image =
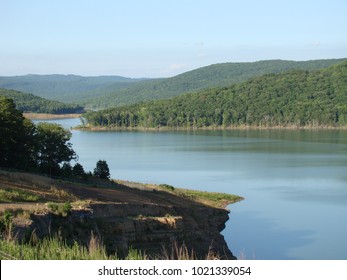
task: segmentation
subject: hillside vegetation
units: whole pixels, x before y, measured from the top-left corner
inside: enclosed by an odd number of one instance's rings
[[[341,62],[347,59],[329,59],[327,60],[297,61],[271,60],[248,63],[224,63],[211,65],[187,72],[170,78],[152,79],[133,79],[116,76],[84,77],[72,75],[31,75],[11,77],[0,77],[0,88],[12,89],[32,93],[41,97],[66,102],[73,102],[94,109],[122,106],[141,102],[162,99],[166,99],[186,93],[208,88],[229,86],[233,84],[243,82],[254,77],[266,74],[283,72],[292,69],[307,70],[309,71],[321,69]]]
[[[347,124],[347,62],[346,62],[318,71],[292,70],[284,73],[276,74],[270,74],[259,77],[253,78],[245,82],[227,87],[222,87],[205,90],[190,94],[182,95],[169,100],[155,101],[94,112],[83,115],[90,126],[100,126],[117,128],[142,127],[147,128],[170,127],[178,127],[193,128],[206,127],[253,126],[263,126],[267,127],[278,126],[341,126]]]
[[[145,101],[162,99],[166,99],[186,93],[208,88],[228,86],[248,80],[250,78],[266,74],[284,72],[291,69],[308,70],[308,71],[321,69],[341,62],[346,59],[331,59],[332,60],[293,61],[275,60],[261,61],[250,63],[226,63],[216,64],[201,68],[181,74],[171,78],[145,81],[133,84],[126,88],[119,90],[114,90],[102,95],[98,95],[96,98],[85,101],[84,105],[92,104],[98,108],[127,105]]]
[[[13,90],[3,89],[0,88],[0,95],[11,99],[15,102],[17,109],[18,109],[24,112],[40,113],[55,114],[65,114],[80,113],[84,110],[82,106],[71,104],[66,104],[58,101],[48,100],[31,94]]]

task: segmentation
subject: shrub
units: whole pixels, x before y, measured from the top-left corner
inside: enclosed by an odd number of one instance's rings
[[[0,232],[4,234],[2,235],[8,239],[10,239],[12,235],[13,219],[13,213],[7,210],[6,209],[1,220],[0,221]]]
[[[172,186],[167,184],[160,184],[159,187],[163,188],[170,191],[174,191],[176,189]]]
[[[57,215],[65,217],[71,212],[72,208],[71,204],[70,202],[66,202],[64,203],[48,203],[48,207],[51,211],[53,213]]]

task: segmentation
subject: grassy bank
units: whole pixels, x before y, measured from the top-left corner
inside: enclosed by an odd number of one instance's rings
[[[237,195],[215,192],[211,192],[179,188],[166,184],[154,185],[156,184],[146,184],[126,181],[120,180],[115,180],[116,183],[127,186],[131,188],[135,188],[145,190],[151,190],[158,191],[167,192],[176,196],[191,200],[191,201],[195,201],[208,206],[219,208],[225,208],[227,205],[238,202],[245,199],[242,197]]]
[[[225,208],[227,205],[238,202],[244,199],[244,198],[236,195],[230,194],[221,193],[213,192],[207,192],[194,190],[180,189],[176,189],[176,194],[180,196],[192,199],[192,200],[200,202],[200,203],[214,207],[221,208]]]
[[[214,192],[210,192],[195,190],[184,189],[180,188],[176,188],[172,186],[164,184],[162,184],[157,187],[158,189],[167,191],[181,197],[187,198],[209,206],[220,208],[225,208],[227,205],[238,202],[244,199],[244,198],[236,195],[223,193]]]

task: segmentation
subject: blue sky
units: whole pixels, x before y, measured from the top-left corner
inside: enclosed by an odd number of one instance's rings
[[[44,74],[117,75],[132,77],[167,77],[210,64],[226,62],[242,62],[275,59],[303,60],[347,57],[347,0],[314,1],[310,0],[267,1],[255,0],[197,0],[170,0],[93,0],[0,0],[0,30],[1,34],[0,55],[0,75]]]

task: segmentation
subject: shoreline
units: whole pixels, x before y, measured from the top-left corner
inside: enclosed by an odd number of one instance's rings
[[[37,113],[23,113],[23,116],[26,118],[34,120],[45,120],[60,119],[77,118],[81,116],[83,114],[55,114]]]
[[[156,132],[175,131],[196,131],[209,130],[213,131],[213,130],[217,131],[242,130],[347,130],[347,126],[338,126],[340,127],[324,125],[320,126],[293,126],[295,125],[289,126],[252,126],[242,125],[240,126],[231,126],[225,127],[221,126],[195,127],[157,127],[153,128],[145,127],[113,127],[91,126],[84,126],[86,127],[78,126],[73,128],[74,130],[89,131],[152,131]]]
[[[72,127],[73,130],[90,131],[153,131],[157,132],[164,131],[188,131],[211,130],[219,131],[238,130],[347,130],[347,125],[343,126],[320,125],[318,126],[309,125],[303,126],[292,125],[284,126],[256,126],[248,125],[230,126],[226,127],[222,126],[216,126],[194,127],[169,127],[165,126],[159,127],[117,127],[113,126],[109,127],[99,126],[82,126]],[[84,114],[57,114],[35,113],[23,113],[23,117],[34,120],[49,120],[58,119],[79,118]]]

